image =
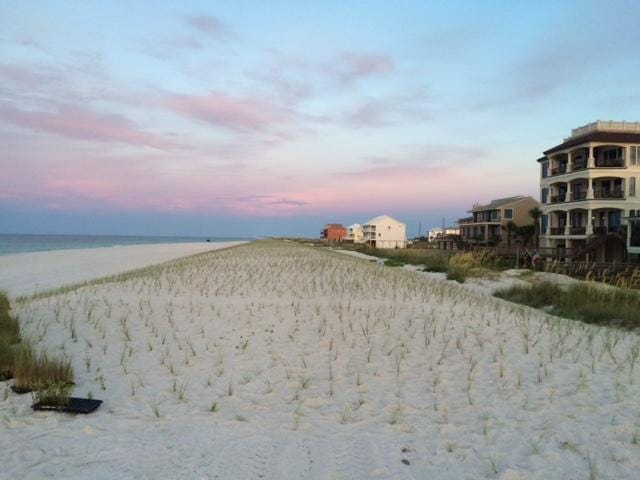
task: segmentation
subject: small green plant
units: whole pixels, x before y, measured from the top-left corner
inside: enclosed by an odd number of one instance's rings
[[[404,266],[404,262],[394,259],[388,259],[384,261],[384,265],[388,267],[400,267]]]
[[[64,407],[68,405],[71,395],[72,385],[65,383],[53,383],[51,384],[41,384],[34,390],[33,395],[34,402],[46,406]]]

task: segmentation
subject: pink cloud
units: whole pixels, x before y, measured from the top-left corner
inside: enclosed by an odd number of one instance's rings
[[[9,107],[0,108],[0,118],[17,125],[36,131],[54,134],[69,138],[83,140],[102,142],[112,142],[151,147],[161,149],[167,148],[171,146],[170,142],[160,136],[139,130],[135,125],[124,117],[119,115],[98,113],[88,109],[77,107],[63,106],[52,112],[21,110]]]
[[[251,132],[268,131],[277,125],[289,122],[292,116],[292,112],[263,99],[257,98],[235,98],[220,92],[211,92],[204,96],[187,95],[173,95],[166,100],[165,105],[172,110],[179,113],[206,123],[241,132]]]

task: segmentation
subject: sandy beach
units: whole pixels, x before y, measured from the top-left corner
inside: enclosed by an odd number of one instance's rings
[[[63,285],[73,284],[152,265],[190,255],[241,244],[246,242],[200,242],[192,243],[136,245],[34,252],[0,256],[0,289],[13,296],[29,295],[59,287]]]
[[[452,479],[478,478],[521,479],[636,478],[640,467],[638,400],[640,396],[640,334],[557,318],[414,272],[291,242],[262,241],[174,261],[115,282],[88,285],[73,291],[20,302],[16,307],[24,334],[40,348],[71,359],[75,373],[75,394],[105,400],[99,411],[87,416],[32,412],[30,396],[10,393],[7,382],[0,384],[0,459],[5,478],[115,479],[119,478],[318,479]]]

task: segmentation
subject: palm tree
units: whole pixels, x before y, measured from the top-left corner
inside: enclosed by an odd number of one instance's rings
[[[539,248],[540,224],[540,219],[542,215],[542,211],[537,207],[535,207],[528,211],[530,217],[534,220],[534,237],[536,250],[540,249]]]
[[[514,221],[510,221],[501,227],[506,231],[507,235],[507,246],[510,247],[511,245],[511,241],[513,233],[517,230],[517,226]]]

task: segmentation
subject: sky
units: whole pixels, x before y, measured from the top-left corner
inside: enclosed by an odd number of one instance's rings
[[[407,223],[409,236],[464,216],[473,203],[520,194],[539,197],[538,159],[544,150],[558,144],[576,127],[597,120],[640,120],[640,1],[354,1],[114,2],[22,0],[0,4],[0,233],[40,233],[241,236],[282,235],[317,236],[325,223],[363,223],[372,216],[387,214]]]

